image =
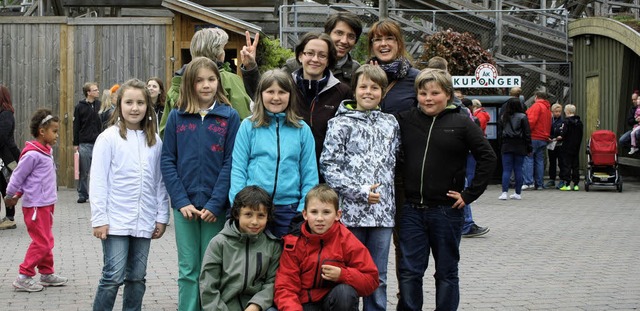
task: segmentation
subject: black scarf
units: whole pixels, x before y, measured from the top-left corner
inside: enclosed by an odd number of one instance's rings
[[[384,64],[379,61],[376,57],[374,57],[366,63],[370,63],[371,61],[378,62],[379,66],[384,70],[387,76],[389,82],[397,80],[404,78],[408,74],[409,70],[412,66],[410,62],[405,57],[400,57],[393,61],[389,63]]]

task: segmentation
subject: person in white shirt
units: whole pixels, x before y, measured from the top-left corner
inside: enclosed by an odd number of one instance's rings
[[[92,182],[89,193],[92,213],[91,221],[95,238],[101,239],[104,256],[104,264],[92,310],[112,310],[120,286],[124,283],[123,302],[122,310],[140,310],[146,286],[145,281],[147,261],[151,239],[158,239],[164,234],[169,218],[169,198],[162,177],[160,166],[162,143],[155,130],[154,111],[149,106],[151,98],[144,82],[137,79],[131,79],[120,87],[112,125],[98,136],[94,149],[94,155],[91,167]]]

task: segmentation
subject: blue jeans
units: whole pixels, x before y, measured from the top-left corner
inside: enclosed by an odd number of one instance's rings
[[[533,151],[531,156],[527,156],[525,159],[523,169],[524,167],[524,184],[529,185],[534,185],[539,187],[543,187],[544,167],[544,156],[547,144],[547,141],[539,140],[532,140]]]
[[[91,164],[92,159],[92,155],[94,144],[83,143],[79,145],[79,180],[77,188],[78,195],[79,199],[87,200],[89,197],[88,193],[89,187],[89,175]]]
[[[405,204],[400,220],[397,224],[399,235],[399,245],[402,255],[399,265],[399,282],[400,298],[396,310],[421,310],[423,303],[423,277],[428,266],[429,252],[433,251],[436,269],[434,276],[436,291],[436,310],[457,310],[459,303],[459,290],[458,263],[460,258],[459,247],[464,218],[462,209],[454,209],[450,206],[439,206],[420,208],[412,204]]]
[[[335,310],[346,311],[357,311],[359,306],[359,298],[355,289],[351,286],[343,283],[337,285],[319,302],[302,304],[303,311],[331,311]]]
[[[525,156],[509,152],[510,153],[502,153],[502,164],[503,168],[502,175],[502,192],[508,192],[510,181],[510,176],[513,171],[515,178],[515,191],[517,194],[521,194],[521,190],[523,183],[523,164]]]
[[[350,227],[349,229],[368,250],[373,260],[377,267],[379,274],[380,285],[372,295],[363,298],[364,310],[386,310],[387,304],[387,270],[391,238],[393,229],[381,227]]]
[[[475,175],[476,162],[471,153],[469,153],[467,157],[466,172],[465,188],[469,187]],[[463,234],[469,233],[472,227],[475,223],[473,220],[472,212],[470,203],[464,206],[464,223],[462,231]]]
[[[296,202],[295,204],[283,205],[274,205],[273,218],[268,227],[269,231],[274,235],[279,238],[285,235],[289,232],[289,226],[292,220],[299,212],[297,211],[298,205]]]
[[[123,300],[123,305],[122,310],[141,310],[142,302],[146,288],[145,281],[147,261],[151,239],[145,238],[139,238],[128,236],[120,236],[108,235],[107,239],[102,241],[104,265],[102,271],[102,276],[99,283],[93,306],[93,310],[112,310],[115,302],[119,287],[124,283]]]
[[[631,136],[632,130],[625,132],[619,139],[619,143],[620,147],[627,147],[631,146]],[[637,132],[636,133],[636,141],[640,141],[640,131],[639,131]]]

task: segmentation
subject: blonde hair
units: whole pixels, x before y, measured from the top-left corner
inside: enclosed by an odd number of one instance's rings
[[[474,108],[478,108],[482,107],[482,105],[480,101],[481,100],[476,99],[472,99],[473,107]]]
[[[323,203],[328,203],[333,205],[336,212],[339,210],[339,203],[338,194],[330,187],[326,184],[318,184],[309,190],[305,198],[305,205],[304,209],[306,210],[308,208],[310,200],[315,199]]]
[[[118,128],[120,137],[126,140],[127,129],[122,115],[122,98],[125,91],[132,89],[142,91],[145,101],[146,109],[144,118],[140,122],[140,127],[145,135],[147,146],[151,147],[156,144],[156,116],[152,108],[150,107],[151,97],[146,85],[143,81],[134,78],[126,81],[123,85],[121,85],[117,92],[117,100],[116,107],[109,122],[111,124],[115,124]]]
[[[190,48],[191,58],[201,57],[205,57],[215,61],[217,61],[224,51],[224,46],[228,43],[229,37],[225,31],[219,28],[204,28],[195,33],[191,40]]]
[[[563,107],[562,106],[560,103],[554,103],[551,107],[551,111],[555,110],[556,108],[560,108],[562,110]]]
[[[420,89],[424,88],[427,83],[433,82],[440,86],[449,97],[447,104],[451,104],[453,101],[454,95],[453,97],[454,90],[451,75],[446,71],[439,69],[432,69],[428,68],[422,70],[418,75],[415,80],[415,89],[417,94]]]
[[[111,98],[111,91],[108,89],[104,89],[101,98],[101,104],[100,109],[98,113],[101,113],[107,110],[112,107]]]
[[[275,83],[281,88],[289,94],[289,102],[287,107],[284,111],[285,115],[285,124],[298,128],[302,127],[300,121],[303,118],[296,113],[300,104],[299,100],[298,91],[292,78],[291,74],[279,69],[270,70],[262,74],[261,78],[257,87],[256,100],[251,118],[254,127],[268,126],[270,123],[270,118],[264,106],[262,92],[269,88]]]
[[[229,100],[227,98],[224,94],[224,90],[222,86],[220,73],[214,61],[205,57],[195,57],[187,66],[183,75],[180,87],[180,94],[176,106],[180,109],[184,110],[185,112],[194,114],[200,112],[198,96],[195,91],[195,87],[198,71],[203,68],[212,70],[217,78],[217,86],[216,93],[213,100],[221,104],[228,105]]]
[[[566,115],[575,115],[576,110],[576,106],[571,104],[566,104],[564,108],[564,111]]]

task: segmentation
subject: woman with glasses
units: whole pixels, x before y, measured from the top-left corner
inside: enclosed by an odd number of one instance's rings
[[[299,43],[295,48],[296,60],[302,67],[292,73],[301,100],[300,113],[304,120],[311,128],[315,142],[316,160],[318,160],[322,150],[327,128],[328,120],[334,116],[341,101],[353,97],[349,86],[339,81],[329,69],[334,67],[337,60],[337,54],[336,49],[329,35],[322,33],[307,33],[301,38]],[[325,181],[320,175],[320,183]]]
[[[368,33],[370,63],[379,65],[386,73],[389,85],[387,87],[385,96],[380,105],[383,112],[390,113],[395,115],[401,112],[417,106],[416,93],[414,87],[415,79],[419,72],[412,64],[409,56],[406,50],[402,30],[396,22],[389,20],[382,20],[373,24]]]

